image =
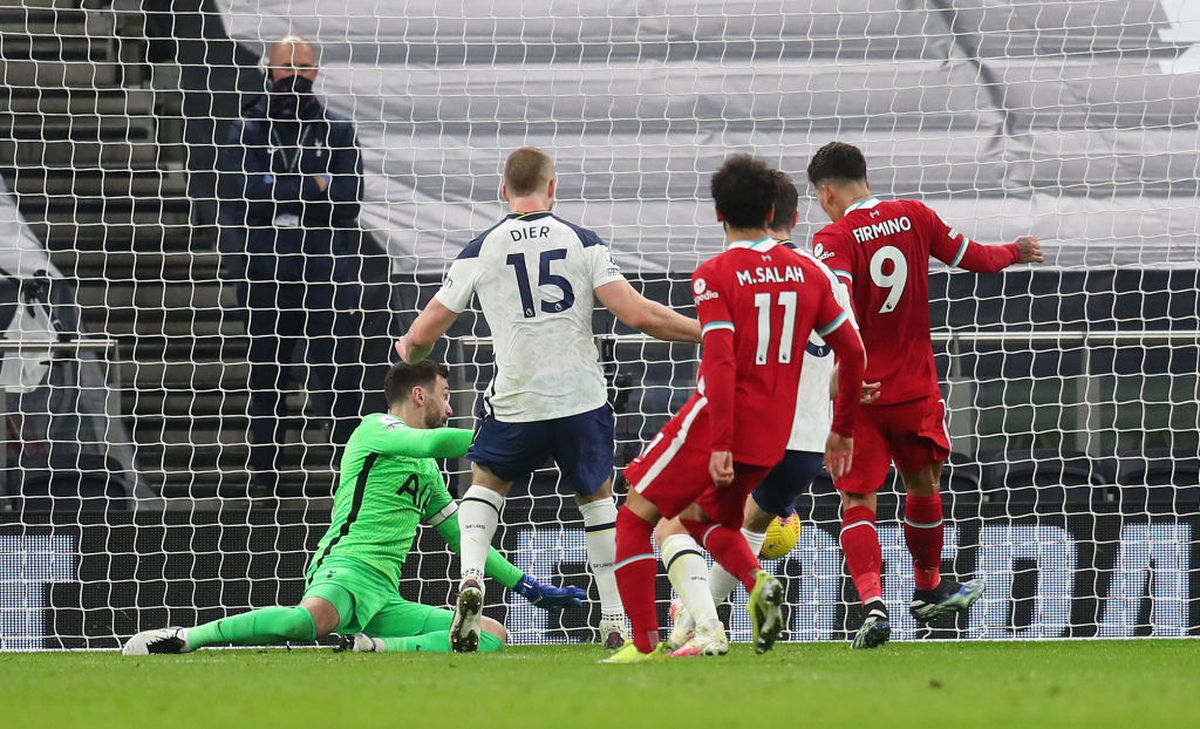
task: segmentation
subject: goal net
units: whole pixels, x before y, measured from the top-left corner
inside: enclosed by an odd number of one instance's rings
[[[1197,152],[1200,147],[1200,10],[1183,0],[1100,2],[690,0],[670,3],[594,3],[553,1],[217,0],[189,10],[154,0],[0,0],[0,57],[4,71],[0,172],[8,187],[0,212],[42,244],[11,255],[42,266],[72,291],[84,333],[57,335],[76,349],[54,350],[50,373],[79,360],[81,346],[106,367],[107,384],[50,376],[7,387],[6,479],[0,486],[0,648],[111,648],[138,629],[200,622],[258,606],[297,601],[309,552],[327,527],[339,445],[362,411],[377,410],[391,340],[430,298],[460,248],[504,215],[499,170],[512,148],[535,144],[556,158],[559,214],[599,233],[630,281],[653,298],[690,313],[689,273],[723,245],[708,193],[708,176],[730,152],[751,152],[792,175],[801,192],[800,245],[827,221],[809,194],[803,170],[819,145],[838,139],[863,148],[878,195],[921,199],[974,239],[999,243],[1030,232],[1044,241],[1048,263],[983,277],[932,266],[931,317],[954,454],[944,476],[947,575],[987,578],[989,589],[968,615],[919,630],[907,615],[913,583],[894,474],[880,494],[879,526],[894,639],[1179,636],[1200,633],[1200,457]],[[587,610],[549,616],[495,586],[487,595],[516,643],[590,641],[598,615],[578,512],[554,469],[541,469],[508,499],[496,545],[535,578],[590,588]],[[617,462],[623,467],[691,393],[698,350],[650,341],[597,312],[597,340],[617,416]],[[766,565],[787,579],[788,640],[844,640],[861,620],[838,544],[838,498],[825,478],[797,503],[805,529],[790,555]],[[306,145],[352,163],[335,177],[311,173],[261,117],[268,46],[289,33],[316,45],[315,98],[353,126],[356,142],[328,135]],[[493,370],[490,338],[482,316],[464,315],[434,355],[451,364],[456,425],[468,427]],[[457,574],[457,560],[429,529],[411,555],[400,590],[406,598],[446,606]],[[103,392],[114,405],[105,437],[82,436],[79,394]],[[264,192],[291,173],[304,204],[260,217]],[[110,488],[111,455],[129,452],[139,488]],[[7,333],[5,372],[37,341],[18,321]],[[31,452],[86,441],[95,446],[38,467]],[[734,640],[749,638],[740,588],[728,614]],[[44,394],[42,430],[25,428],[30,390]],[[452,491],[470,484],[465,461],[444,464]],[[663,574],[658,595],[664,619],[670,591]],[[28,265],[10,272],[19,296]]]

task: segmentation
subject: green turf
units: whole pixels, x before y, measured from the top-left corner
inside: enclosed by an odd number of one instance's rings
[[[901,727],[1148,727],[1193,725],[1200,713],[1200,642],[1141,640],[1037,643],[894,644],[872,652],[854,652],[839,644],[788,644],[763,657],[741,644],[723,658],[676,660],[656,665],[597,666],[602,650],[591,646],[520,648],[484,655],[353,655],[311,650],[203,651],[190,655],[128,658],[115,654],[0,654],[0,727],[170,728],[299,727],[486,729],[493,727],[760,727],[788,729],[852,726],[867,729]]]

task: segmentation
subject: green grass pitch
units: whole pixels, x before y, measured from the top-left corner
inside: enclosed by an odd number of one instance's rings
[[[1200,716],[1200,644],[1193,640],[891,644],[877,651],[855,652],[840,644],[784,644],[763,657],[741,644],[722,658],[676,660],[653,665],[611,666],[595,664],[605,654],[596,646],[510,648],[502,653],[465,656],[335,654],[327,650],[210,650],[182,656],[125,657],[114,653],[0,654],[0,724],[6,727],[155,728],[308,727],[362,729],[369,727],[488,729],[495,727],[612,727],[761,727],[787,729],[835,727],[1107,727],[1194,726]]]

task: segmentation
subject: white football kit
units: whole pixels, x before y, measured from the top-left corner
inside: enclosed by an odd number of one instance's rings
[[[496,374],[485,396],[485,408],[497,421],[518,423],[551,420],[595,410],[607,403],[607,390],[593,333],[594,288],[624,279],[606,247],[596,234],[545,212],[511,214],[471,242],[454,261],[436,299],[456,314],[467,309],[474,295],[492,332]]]
[[[794,419],[787,450],[817,453],[823,453],[830,430],[833,416],[833,404],[830,395],[830,385],[835,366],[834,358],[831,350],[814,331],[807,342],[799,384]],[[855,327],[853,308],[849,293],[845,285],[817,258],[807,251],[795,247],[796,252],[815,261],[830,279],[835,297],[849,315]]]

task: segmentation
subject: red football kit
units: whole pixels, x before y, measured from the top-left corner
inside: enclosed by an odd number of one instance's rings
[[[1020,260],[1017,245],[982,246],[946,224],[922,202],[906,200],[884,201],[871,197],[851,205],[842,218],[814,235],[814,254],[849,284],[868,359],[865,381],[882,383],[878,402],[864,407],[854,434],[854,453],[850,472],[836,482],[837,489],[852,494],[871,494],[881,487],[892,461],[901,473],[917,472],[950,456],[950,446],[944,423],[945,407],[940,392],[931,343],[928,279],[930,255],[951,266],[978,272],[996,272]],[[909,492],[905,499],[904,528],[906,544],[913,557],[915,586],[919,590],[933,590],[939,585],[943,537],[943,511],[940,493],[922,497]],[[860,599],[867,605],[882,600],[881,577],[882,559],[873,510],[862,504],[844,509],[840,541]]]
[[[853,432],[864,365],[863,347],[852,319],[835,299],[831,280],[815,261],[767,239],[732,242],[728,250],[701,265],[692,276],[693,294],[702,328],[702,353],[696,393],[624,472],[632,490],[653,504],[662,515],[672,518],[695,501],[713,522],[683,520],[683,525],[728,571],[753,591],[760,566],[740,531],[746,497],[783,456],[791,429],[804,352],[811,331],[817,331],[841,360],[833,429],[845,436]],[[659,638],[654,599],[655,558],[650,543],[654,525],[631,511],[627,502],[617,515],[615,573],[637,651],[649,653]],[[731,451],[734,462],[734,482],[720,489],[713,484],[709,469],[711,454]]]
[[[703,344],[697,392],[625,471],[630,488],[650,500],[666,517],[673,517],[697,499],[712,520],[738,528],[741,523],[746,495],[784,455],[791,429],[805,346],[811,331],[816,331],[847,364],[839,369],[839,392],[855,395],[837,399],[832,430],[848,436],[853,431],[861,380],[861,343],[848,313],[837,303],[828,276],[810,259],[768,239],[732,243],[728,250],[699,266],[692,277],[693,294],[702,328]],[[735,482],[727,488],[713,487],[708,470],[711,453],[731,450],[735,463]]]
[[[944,425],[945,408],[941,397],[931,342],[928,263],[931,256],[951,266],[978,272],[996,272],[1018,261],[1020,253],[1015,245],[982,245],[944,223],[934,211],[917,200],[882,201],[872,197],[849,206],[843,218],[819,231],[813,238],[814,254],[849,285],[867,357],[866,382],[881,382],[880,399],[864,409],[855,432],[855,450],[851,472],[837,483],[838,490],[854,493],[872,493],[882,485],[892,460],[901,472],[911,473],[947,459],[951,450]]]

